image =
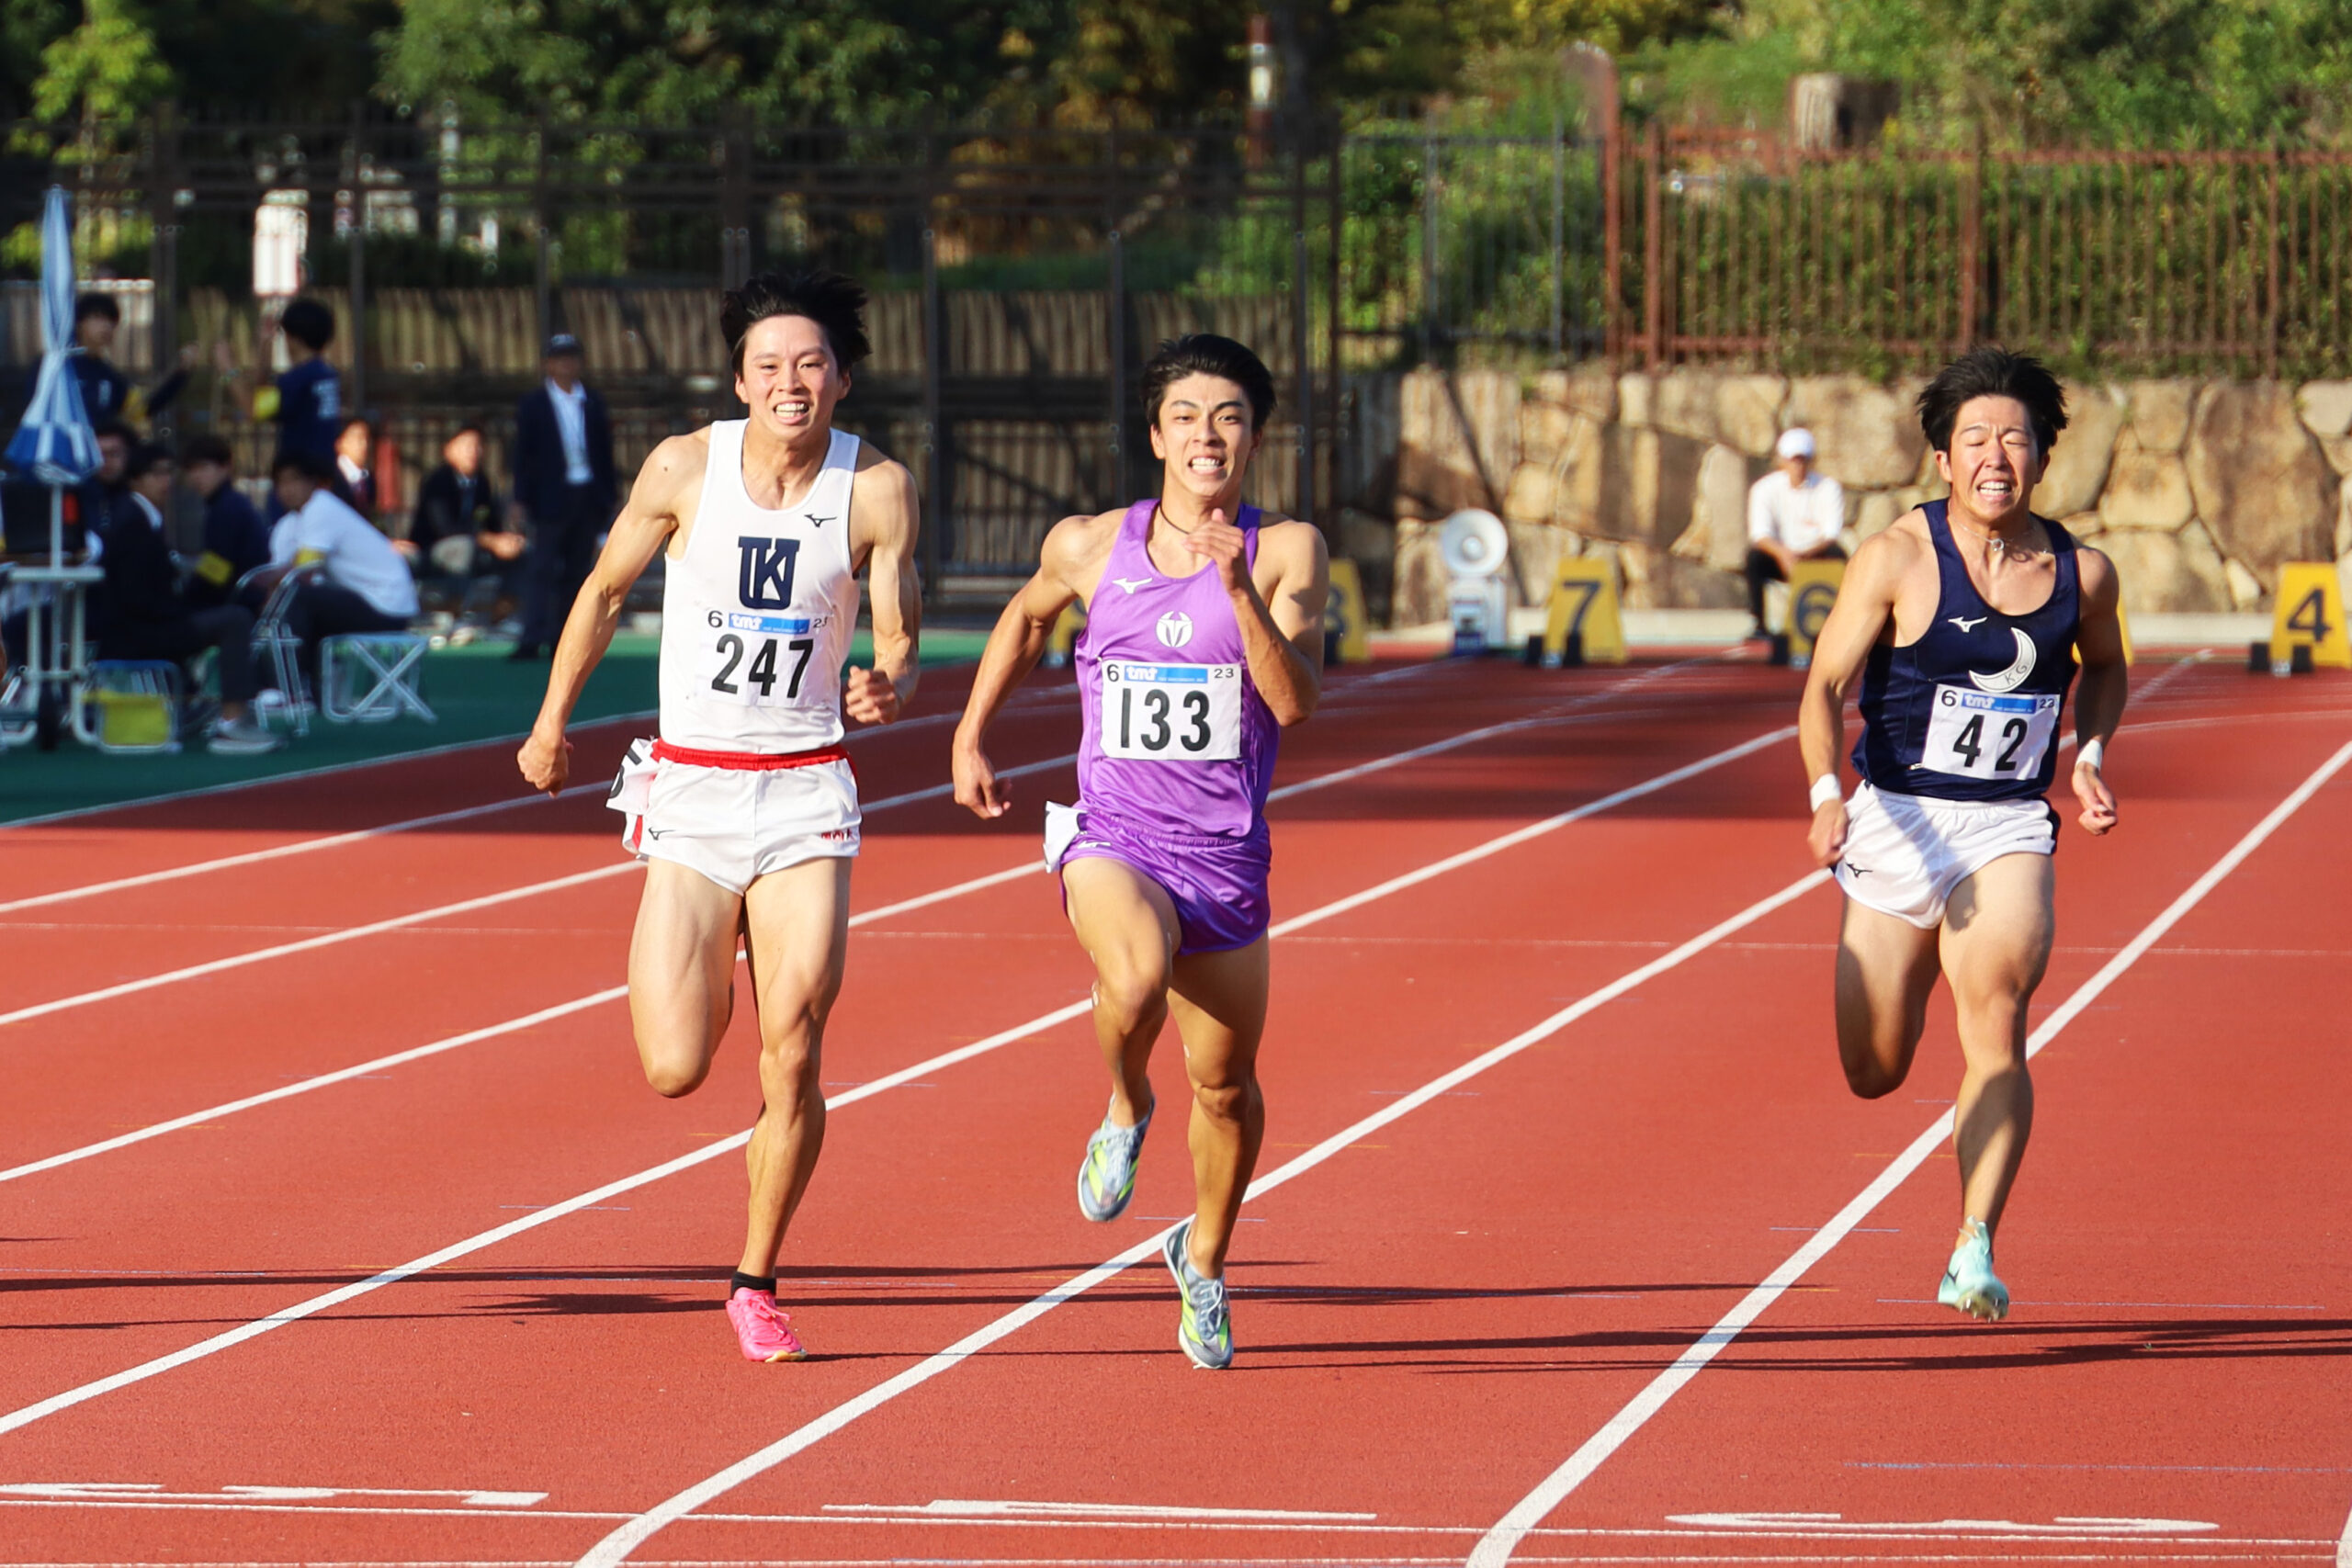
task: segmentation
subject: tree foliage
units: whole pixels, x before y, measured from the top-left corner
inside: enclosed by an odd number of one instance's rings
[[[2346,89],[2352,85],[2352,0],[2039,0],[2026,7],[1999,0],[1911,0],[1895,6],[1871,0],[1758,0],[1751,21],[1791,34],[1812,64],[1902,83],[1911,128],[1929,135],[1986,134],[2018,140],[2086,139],[2151,144],[2251,141],[2340,134]]]

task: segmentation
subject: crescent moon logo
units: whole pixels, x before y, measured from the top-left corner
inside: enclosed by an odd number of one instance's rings
[[[1990,676],[1970,671],[1969,679],[1979,689],[1987,693],[1999,694],[2011,692],[2030,677],[2035,668],[2036,655],[2033,642],[2022,630],[2012,627],[2017,649],[2016,658],[2008,667]]]

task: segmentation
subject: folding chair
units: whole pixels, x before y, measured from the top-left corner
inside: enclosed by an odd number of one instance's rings
[[[402,632],[343,634],[323,638],[321,643],[320,699],[323,716],[336,723],[388,721],[408,713],[433,723],[436,716],[421,696],[424,657],[430,645],[426,637]]]
[[[310,705],[300,670],[300,640],[287,625],[287,615],[300,586],[322,579],[324,570],[315,566],[287,570],[269,592],[250,637],[254,653],[268,658],[293,730],[298,737],[308,736]],[[240,593],[265,573],[280,569],[266,566],[249,571],[238,581]]]

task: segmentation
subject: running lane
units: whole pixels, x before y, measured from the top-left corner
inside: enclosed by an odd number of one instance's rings
[[[1679,1521],[1689,1534],[1649,1549],[1737,1557],[1763,1551],[1893,1559],[1957,1552],[2018,1557],[2335,1562],[2352,1506],[2352,1258],[2339,1217],[2352,1209],[2352,1103],[2344,1093],[2342,980],[2352,954],[2335,890],[2352,885],[2352,773],[2340,773],[2035,1060],[2039,1113],[2033,1145],[1997,1251],[2017,1306],[2000,1328],[1976,1328],[1928,1303],[1951,1215],[1949,1156],[1903,1187],[1853,1235],[1585,1484],[1551,1523],[1618,1531]],[[2177,829],[2209,863],[2248,825],[2238,805],[2274,800],[2352,737],[2352,724],[2245,712],[2225,727],[2183,732],[2210,759],[2203,768],[2166,767],[2162,785],[2210,794],[2217,806]],[[1949,1056],[1928,1059],[1891,1109],[1883,1136],[1854,1145],[1857,1179],[1925,1125],[1933,1108],[1910,1100],[1951,1091]],[[2113,913],[2075,898],[2060,937],[2071,953]],[[2142,810],[2125,818],[2134,861],[2152,850]],[[2155,734],[2118,756],[2128,782]],[[1837,1205],[1819,1201],[1799,1218],[1819,1223]],[[1531,1540],[1522,1555],[1541,1559],[1556,1544]]]
[[[1034,1292],[1035,1277],[1081,1265],[1144,1223],[1090,1228],[1069,1213],[1068,1175],[1102,1089],[1080,1023],[843,1112],[791,1256],[827,1260],[790,1292],[832,1359],[793,1370],[748,1368],[714,1350],[709,1259],[730,1253],[741,1194],[731,1157],[633,1194],[436,1275],[0,1438],[0,1462],[57,1475],[163,1481],[180,1493],[340,1468],[335,1484],[436,1484],[391,1478],[556,1462],[571,1502],[595,1494],[625,1505],[741,1450],[744,1410],[822,1409]],[[677,1107],[654,1104],[612,1065],[530,1043],[453,1088],[440,1061],[372,1087],[366,1112],[327,1117],[298,1104],[270,1125],[282,1162],[244,1145],[240,1175],[257,1189],[311,1168],[288,1267],[356,1244],[344,1201],[387,1152],[411,1138],[431,1144],[383,1182],[432,1217],[379,1208],[384,1231],[365,1236],[370,1263],[460,1234],[503,1182],[503,1201],[546,1201],[676,1149],[688,1120],[714,1135],[741,1124],[749,1059],[723,1059],[722,1080]],[[1477,955],[1484,1006],[1468,1013],[1427,975],[1397,976],[1395,957],[1304,944],[1282,952],[1283,1064],[1272,1089],[1302,1136],[1318,1135],[1359,1113],[1367,1089],[1459,1057],[1464,1034],[1509,1027],[1518,956],[1496,942]],[[829,1077],[851,1080],[923,1054],[897,1041],[879,1061],[880,1013],[936,1049],[943,1013],[1009,1022],[1083,990],[1083,975],[1042,877],[885,930],[930,931],[931,941],[862,934]],[[1685,822],[1665,809],[1604,815],[1374,906],[1410,937],[1509,922],[1508,906],[1574,872],[1630,887]],[[1556,807],[1605,791],[1770,728],[1713,690],[1692,719],[1522,730],[1498,741],[1487,769]],[[1412,822],[1303,818],[1342,790],[1299,796],[1301,819],[1277,828],[1332,833],[1332,853],[1279,856],[1278,906],[1295,913],[1516,823],[1448,815],[1440,758],[1411,795],[1430,816]],[[1781,867],[1736,869],[1740,816],[1787,762],[1766,752],[1736,765],[1736,787],[1703,795],[1743,899],[1782,880]],[[1560,902],[1598,942],[1629,908],[1679,938],[1677,892],[1654,885],[1630,903]],[[203,1316],[225,1323],[247,1302],[274,1307],[299,1294],[281,1283],[205,1280]],[[70,1309],[86,1322],[110,1305],[154,1319],[187,1310],[114,1288]],[[420,1542],[488,1544],[464,1518],[415,1524]],[[107,1262],[157,1251],[156,1236],[106,1227]],[[331,1520],[253,1519],[270,1541],[307,1541]],[[1173,1190],[1178,1141],[1160,1138],[1150,1180]],[[389,1520],[345,1518],[356,1540],[389,1546]],[[1778,715],[1787,692],[1750,680],[1752,700]],[[880,974],[885,943],[909,951],[910,969]],[[53,1346],[75,1332],[62,1321],[23,1339]],[[1023,995],[1017,1011],[988,989],[1009,976]],[[1594,948],[1591,976],[1606,979],[1618,955]],[[137,1554],[142,1538],[109,1535],[107,1550]],[[223,1391],[264,1386],[266,1401],[223,1399]],[[567,1103],[528,1115],[522,1102],[561,1095]],[[262,1260],[249,1234],[240,1263]]]
[[[1170,1292],[1149,1267],[1057,1314],[714,1503],[648,1544],[642,1561],[747,1558],[788,1518],[797,1558],[1458,1559],[1476,1536],[1861,1185],[1880,1154],[1915,1136],[1954,1073],[1948,1010],[1939,1010],[1914,1086],[1890,1104],[1848,1098],[1827,1047],[1827,957],[1836,898],[1823,889],[1253,1204],[1236,1310],[1244,1376],[1197,1378],[1172,1356]],[[2217,749],[2209,731],[2149,736],[2118,757],[2134,837],[2097,844],[2067,834],[2059,954],[2043,996],[2064,998],[2328,754],[2342,731],[2284,739],[2256,722],[2256,746]],[[1796,1461],[1824,1428],[1821,1360],[1853,1352],[1835,1329],[1795,1348],[1785,1385],[1767,1398],[1714,1368],[1699,1380],[1746,1413],[1740,1425],[1670,1408],[1679,1424],[1611,1510],[1555,1519],[1555,1527],[1627,1533],[1532,1540],[1529,1556],[1670,1557],[1689,1547],[1673,1515],[1720,1509],[1690,1479]],[[1333,946],[1385,934],[1380,1022],[1367,1024],[1329,979],[1312,988],[1329,1026],[1384,1066],[1396,979],[1447,981],[1459,1060],[1587,988],[1573,948],[1544,971],[1552,994],[1511,986],[1513,1022],[1487,1011],[1492,976],[1463,949],[1508,942],[1468,875],[1448,886],[1455,942],[1379,928],[1389,911],[1368,911],[1323,933]],[[1801,829],[1782,761],[1764,776],[1779,816],[1768,828],[1737,820],[1757,783],[1729,773],[1666,804],[1691,815],[1652,845],[1650,882],[1713,892],[1712,909],[1684,895],[1677,936],[1698,930],[1797,869]],[[1872,1222],[1870,1299],[1926,1296],[1949,1244],[1953,1167],[1946,1156],[1905,1190],[1905,1211]],[[2271,1388],[2233,1389],[2221,1368],[2177,1416],[2202,1404],[2220,1453],[2269,1417]],[[1915,1437],[1951,1394],[1920,1382],[1858,1388],[1841,1398]],[[2111,1014],[2090,1012],[2046,1059],[2045,1128],[2063,1113],[2067,1049],[2091,1047]],[[1623,898],[1605,931],[1657,942],[1651,911],[1605,866],[1588,884]],[[1861,1283],[1818,1275],[1793,1301],[1845,1327]],[[1890,1309],[1920,1337],[1998,1339],[1916,1304]],[[2235,1518],[2231,1539],[2307,1539],[2317,1506],[2298,1518]],[[2128,974],[2102,1001],[2165,1011],[2168,987]],[[2021,1201],[2006,1261],[2018,1279],[2031,1267],[2034,1201]],[[1287,1517],[1261,1523],[1179,1515],[1184,1508],[1263,1508]],[[1528,918],[1521,902],[1514,934],[1576,941],[1576,927]],[[2211,1098],[2149,1077],[2178,1118]],[[1181,1179],[1159,1148],[1138,1209]],[[1422,1081],[1408,1070],[1356,1088],[1365,1100]],[[1121,1506],[1169,1511],[1114,1526],[1086,1510]],[[1778,1500],[1781,1510],[1836,1511],[1835,1492]],[[2094,1377],[2074,1392],[2079,1411],[2098,1412],[2107,1389]],[[2320,1385],[2294,1409],[2340,1408],[2340,1388]],[[2059,1177],[2030,1165],[2029,1190],[2053,1192]],[[1748,1537],[1719,1550],[1752,1558],[1763,1544]]]

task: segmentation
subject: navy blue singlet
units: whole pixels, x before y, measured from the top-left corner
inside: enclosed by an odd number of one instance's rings
[[[1851,757],[1860,776],[1883,792],[1966,802],[2041,798],[2054,779],[2058,725],[2075,672],[2079,606],[2077,544],[2062,526],[2041,518],[2055,557],[2054,585],[2045,604],[2024,615],[2009,616],[1988,605],[1977,591],[1955,547],[1943,500],[1923,506],[1939,570],[1940,594],[1933,621],[1917,642],[1873,647],[1864,671],[1859,702],[1864,728]]]

